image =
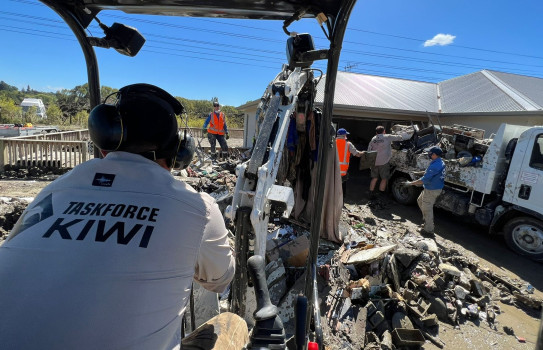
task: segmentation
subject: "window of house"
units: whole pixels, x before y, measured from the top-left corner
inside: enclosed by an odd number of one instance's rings
[[[543,170],[543,134],[539,134],[541,135],[538,135],[535,141],[530,160],[530,167],[535,168],[541,170]]]

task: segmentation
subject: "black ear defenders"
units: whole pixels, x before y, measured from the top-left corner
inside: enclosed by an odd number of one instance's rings
[[[166,159],[169,167],[184,169],[191,163],[195,150],[195,142],[185,129],[182,133],[178,131],[176,115],[180,115],[185,112],[183,105],[169,93],[155,86],[147,84],[134,84],[123,87],[116,93],[112,94],[105,98],[104,103],[97,106],[90,112],[88,123],[90,136],[98,148],[105,151],[124,151],[139,154],[151,160]],[[116,100],[114,104],[107,104],[108,97],[116,95]]]
[[[90,136],[97,147],[105,151],[112,151],[123,150],[134,153],[142,153],[148,151],[164,150],[164,146],[172,141],[177,133],[177,122],[174,116],[184,113],[184,107],[180,102],[167,92],[155,86],[148,84],[133,84],[121,88],[118,92],[108,96],[103,103],[95,107],[89,115],[88,124]],[[117,98],[114,104],[107,104],[107,99],[115,94]],[[166,130],[173,126],[175,130]]]
[[[177,153],[172,163],[171,167],[175,169],[185,169],[189,166],[192,161],[195,151],[196,147],[194,139],[190,134],[188,134],[186,128],[183,132],[179,132],[179,137],[180,141],[178,145]]]
[[[91,139],[98,148],[105,151],[113,151],[117,150],[125,139],[127,134],[126,129],[123,125],[121,117],[118,112],[117,106],[105,104],[101,104],[92,109],[88,119],[88,127]]]

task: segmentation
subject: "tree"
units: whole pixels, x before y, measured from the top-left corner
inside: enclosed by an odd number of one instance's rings
[[[88,84],[87,84],[77,86],[70,90],[64,89],[60,91],[56,94],[58,106],[62,112],[62,118],[65,123],[68,119],[70,124],[72,124],[72,119],[78,112],[85,111],[89,112],[90,108],[89,95],[88,88]]]
[[[0,122],[3,123],[20,123],[22,119],[22,111],[20,107],[15,104],[14,100],[4,97],[0,97],[0,105],[1,109]]]
[[[34,124],[36,123],[38,119],[37,112],[37,107],[35,106],[31,106],[25,111],[22,112],[23,116],[22,121],[23,119],[23,124],[26,123],[30,123]]]
[[[118,91],[118,89],[113,88],[106,86],[101,86],[101,90],[100,92],[101,96],[100,100],[102,101],[100,102],[104,102],[104,99],[110,95]]]
[[[80,111],[76,114],[74,120],[75,118],[74,124],[78,125],[85,128],[87,127],[88,123],[89,112],[85,110],[81,110],[83,111]]]
[[[8,84],[3,81],[0,81],[0,91],[4,90],[9,91],[18,91],[18,88],[14,86]]]
[[[47,118],[45,122],[48,124],[53,125],[57,124],[59,125],[63,123],[62,112],[58,105],[54,103],[52,103],[48,105],[47,110]]]

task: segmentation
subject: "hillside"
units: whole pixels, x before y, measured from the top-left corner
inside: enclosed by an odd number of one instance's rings
[[[88,84],[78,85],[71,89],[63,89],[56,92],[45,92],[34,90],[29,86],[20,89],[4,81],[0,81],[0,124],[24,123],[57,125],[62,126],[86,126],[87,121],[90,110]],[[180,97],[176,97],[185,107],[188,118],[188,126],[197,127],[202,125],[203,121],[212,110],[212,100],[193,100]],[[32,98],[41,99],[45,105],[47,116],[45,120],[37,117],[33,108],[25,111],[19,106],[25,98]],[[222,111],[226,114],[229,128],[243,128],[243,113],[232,106],[222,106]],[[118,91],[118,89],[102,85],[101,90],[102,99]]]

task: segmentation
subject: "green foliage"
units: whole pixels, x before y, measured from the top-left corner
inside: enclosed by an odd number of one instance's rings
[[[100,100],[103,104],[105,98],[114,93],[118,91],[118,89],[113,88],[106,86],[102,86],[100,92],[101,96]],[[86,85],[88,85],[87,83]]]
[[[19,105],[22,101],[24,98],[24,94],[17,90],[0,90],[0,98],[4,98],[8,99],[13,100],[15,104]]]
[[[50,103],[47,108],[46,115],[47,113],[47,118],[42,122],[49,125],[62,125],[63,121],[62,116],[62,112],[58,105],[54,103]]]
[[[62,120],[64,124],[72,124],[73,118],[79,113],[83,111],[90,112],[90,106],[89,97],[88,84],[84,84],[75,87],[70,90],[64,89],[56,93],[57,101],[58,106],[62,112]]]
[[[0,104],[1,109],[0,123],[16,123],[26,122],[25,118],[31,118],[33,123],[57,125],[67,127],[71,125],[86,127],[90,110],[89,91],[88,84],[78,85],[71,89],[65,89],[52,93],[35,91],[29,86],[20,90],[0,80]],[[212,100],[191,100],[180,97],[176,98],[184,105],[188,117],[187,126],[200,128],[209,114],[213,111]],[[47,113],[47,119],[36,120],[27,113],[23,116],[22,110],[19,106],[24,98],[34,98],[41,99],[46,107]],[[243,113],[232,106],[221,106],[221,110],[225,113],[228,128],[243,128]],[[105,85],[100,88],[101,102],[109,95],[119,90]],[[185,124],[178,120],[180,126]]]
[[[0,81],[0,91],[18,91],[18,88],[14,86],[12,86],[8,84],[3,81]]]
[[[22,121],[22,111],[21,107],[17,106],[14,100],[9,98],[0,96],[0,108],[1,106],[0,115],[0,123],[4,123],[8,124],[19,123]]]
[[[23,124],[25,123],[29,123],[36,124],[40,118],[37,115],[37,108],[34,106],[30,106],[27,110],[22,112],[22,117],[23,115],[22,121],[23,119]]]
[[[86,128],[88,124],[88,120],[89,114],[90,113],[85,110],[81,110],[83,111],[79,111],[76,115],[74,119],[73,117],[72,125],[77,125]]]
[[[208,116],[213,110],[213,105],[212,100],[190,100],[180,97],[176,98],[182,103],[189,118],[188,123],[189,127],[201,127]],[[226,117],[228,128],[243,128],[244,124],[243,113],[232,106],[221,106],[221,109]]]

